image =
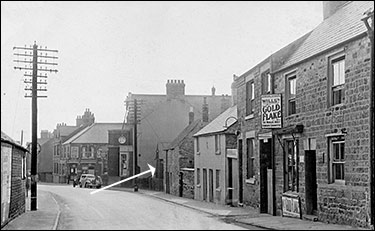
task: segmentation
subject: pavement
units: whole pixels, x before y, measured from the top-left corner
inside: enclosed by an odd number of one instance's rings
[[[226,205],[220,205],[208,202],[185,198],[176,196],[162,192],[140,189],[136,192],[131,188],[113,187],[107,190],[113,190],[133,192],[156,198],[167,202],[176,204],[200,211],[216,217],[225,219],[228,222],[254,226],[266,229],[277,230],[371,230],[344,225],[330,224],[317,221],[313,221],[279,216],[274,216],[267,214],[260,214],[256,209],[249,207],[233,207]],[[26,212],[17,217],[4,226],[1,230],[56,230],[60,214],[60,209],[59,205],[50,192],[40,190],[38,193],[38,205],[36,211],[30,211],[30,195],[26,200]]]

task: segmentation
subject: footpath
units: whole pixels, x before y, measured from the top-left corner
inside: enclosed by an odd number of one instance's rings
[[[114,190],[132,192],[155,198],[183,206],[206,213],[212,216],[226,220],[227,222],[254,226],[266,229],[275,230],[368,230],[345,225],[328,224],[322,222],[298,219],[279,216],[274,216],[266,214],[261,214],[255,209],[247,207],[233,207],[185,198],[175,196],[162,192],[140,189],[136,192],[131,188],[113,187],[107,190]],[[26,212],[11,221],[0,230],[56,230],[58,221],[60,214],[60,209],[58,204],[50,192],[38,191],[38,207],[36,211],[30,211],[30,197],[27,198],[26,205]]]

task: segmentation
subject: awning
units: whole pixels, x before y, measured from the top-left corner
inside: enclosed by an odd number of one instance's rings
[[[273,130],[273,134],[276,135],[290,134],[303,133],[303,128],[305,127],[301,124],[297,124],[299,125],[291,126],[290,126],[283,128]]]

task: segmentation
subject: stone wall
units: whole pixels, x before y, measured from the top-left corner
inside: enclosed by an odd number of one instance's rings
[[[303,140],[310,138],[316,139],[316,174],[318,186],[317,194],[318,200],[318,218],[322,221],[365,227],[369,219],[370,204],[369,197],[370,174],[369,151],[369,138],[370,70],[370,43],[368,38],[362,38],[315,57],[289,69],[275,74],[275,93],[281,93],[285,99],[285,80],[284,74],[295,69],[297,74],[296,114],[288,116],[284,113],[284,127],[299,124],[304,124],[304,131],[299,140],[299,154],[300,158],[304,156]],[[345,184],[341,185],[328,182],[328,139],[325,135],[346,129],[345,142]],[[340,51],[345,53],[345,103],[334,106],[329,106],[327,101],[328,77],[328,56]],[[276,196],[279,212],[281,208],[281,195],[283,191],[283,172],[282,165],[283,157],[281,147],[276,147]],[[303,212],[305,208],[305,193],[304,162],[299,162],[299,194],[301,198]],[[285,101],[283,107],[285,108]]]

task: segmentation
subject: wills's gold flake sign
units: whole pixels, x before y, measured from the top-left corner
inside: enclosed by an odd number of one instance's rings
[[[261,122],[262,128],[282,128],[282,109],[281,104],[282,106],[281,94],[272,94],[268,95],[262,95],[261,98]]]

